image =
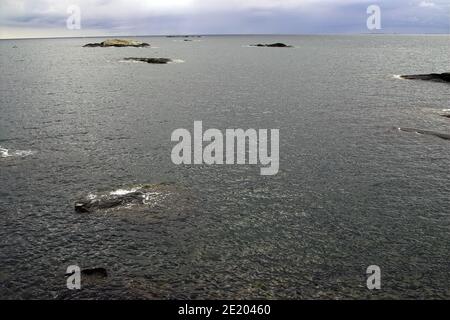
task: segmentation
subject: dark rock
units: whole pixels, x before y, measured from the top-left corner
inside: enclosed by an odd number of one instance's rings
[[[138,204],[142,204],[145,194],[143,191],[135,191],[122,195],[110,195],[109,197],[105,196],[100,198],[88,199],[87,201],[83,201],[75,203],[75,211],[81,213],[90,213],[95,211],[112,209],[118,207],[127,205]]]
[[[169,38],[201,38],[201,36],[199,35],[169,35],[165,37]]]
[[[102,44],[100,43],[89,43],[83,46],[84,47],[102,47]]]
[[[76,212],[81,213],[112,212],[121,212],[130,211],[135,213],[138,212],[159,210],[163,207],[178,205],[174,200],[175,198],[179,202],[188,199],[182,194],[184,193],[172,184],[163,183],[159,184],[152,184],[136,185],[118,189],[110,192],[91,193],[87,195],[75,202],[74,208]]]
[[[130,57],[128,58],[124,58],[124,60],[130,60],[144,62],[154,64],[166,64],[172,61],[171,59],[167,58],[142,58]]]
[[[410,132],[420,134],[435,136],[445,140],[450,140],[450,134],[442,133],[428,130],[424,130],[412,128],[399,128],[399,130],[406,132]]]
[[[291,45],[287,45],[283,43],[275,43],[271,44],[259,44],[253,45],[251,46],[262,47],[270,47],[285,48],[289,48],[293,47]]]
[[[408,75],[402,75],[401,78],[411,80],[423,80],[441,82],[450,82],[450,73],[432,73],[430,74]]]
[[[109,39],[99,43],[89,43],[83,46],[86,47],[146,47],[151,46],[147,43],[133,40],[113,39]]]
[[[103,278],[107,278],[108,276],[107,270],[105,268],[99,267],[97,268],[90,268],[81,270],[81,276],[83,276],[91,278],[98,278],[96,279]],[[70,273],[67,273],[66,276],[70,276],[74,274],[74,272]]]
[[[81,275],[84,276],[100,278],[107,278],[108,276],[107,270],[104,268],[94,268],[90,269],[84,269],[81,271]]]

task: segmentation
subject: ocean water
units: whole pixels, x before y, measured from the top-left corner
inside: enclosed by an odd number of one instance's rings
[[[337,299],[370,298],[450,298],[450,142],[436,137],[398,131],[399,126],[450,133],[450,119],[440,116],[450,109],[450,85],[443,83],[402,80],[394,75],[450,71],[450,37],[446,36],[207,36],[188,42],[162,37],[137,38],[150,43],[152,48],[82,48],[83,44],[103,39],[0,40],[0,298],[64,299],[69,298],[189,298],[326,298]],[[257,165],[174,165],[171,161],[171,133],[180,127],[193,131],[193,121],[202,120],[204,128],[280,129],[280,172],[274,176],[261,176]],[[121,193],[127,185],[169,183],[176,194],[168,205],[147,214],[137,211],[83,214],[74,211],[76,198],[101,191]],[[65,272],[69,265],[106,268],[109,278],[84,285],[81,291],[67,290]],[[366,267],[378,264],[382,271],[382,290],[369,291],[366,287]],[[179,62],[165,65],[123,62],[124,57],[169,57]],[[282,42],[296,46],[289,49],[248,47],[258,43]]]

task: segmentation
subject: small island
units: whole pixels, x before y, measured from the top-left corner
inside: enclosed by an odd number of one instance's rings
[[[165,37],[170,38],[200,38],[203,36],[197,35],[168,35]]]
[[[109,39],[99,43],[89,43],[83,46],[84,47],[146,47],[150,46],[150,44],[134,40],[114,39]]]
[[[283,44],[285,43],[273,43],[271,44],[260,44],[252,45],[250,46],[257,47],[263,47],[280,48],[291,48],[294,46]]]

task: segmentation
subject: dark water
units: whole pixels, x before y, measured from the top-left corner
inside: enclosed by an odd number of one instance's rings
[[[450,120],[439,115],[450,106],[449,84],[395,79],[394,75],[450,71],[449,36],[295,36],[289,37],[204,37],[199,41],[186,42],[168,38],[144,38],[153,48],[81,48],[83,44],[102,39],[28,40],[0,41],[0,145],[11,156],[0,158],[0,298],[446,298],[450,298],[450,142],[436,137],[398,131],[393,127],[409,127],[450,133]],[[204,128],[280,128],[280,173],[275,176],[260,176],[258,166],[176,166],[170,161],[172,131],[178,128],[192,129],[194,120],[202,120]],[[129,212],[121,214],[81,214],[74,212],[74,201],[81,195],[100,190],[114,190],[132,183],[170,183],[191,195],[174,204],[178,211],[164,210],[154,215]],[[107,268],[108,280],[84,286],[82,291],[67,291],[64,273],[69,265]],[[379,264],[382,271],[382,289],[373,293],[366,288],[366,267]],[[120,62],[125,57],[167,57],[185,61],[166,65]],[[255,42],[283,42],[297,46],[291,49],[246,47]]]

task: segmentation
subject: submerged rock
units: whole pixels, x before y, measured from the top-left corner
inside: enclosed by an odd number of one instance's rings
[[[189,193],[173,184],[161,183],[163,184],[149,184],[130,186],[107,192],[90,193],[76,201],[74,205],[75,211],[79,213],[95,213],[100,212],[109,213],[118,212],[122,213],[127,212],[147,212],[152,214],[152,217],[157,217],[159,213],[169,212],[175,215],[179,212],[182,213],[190,207],[191,203],[191,197]]]
[[[426,135],[430,135],[433,136],[438,137],[445,140],[450,140],[450,134],[442,133],[434,131],[417,129],[413,128],[398,128],[400,131],[409,132]]]
[[[108,273],[106,269],[101,267],[96,267],[98,268],[94,268],[82,269],[80,273],[81,277],[81,281],[83,285],[88,284],[93,284],[108,278]],[[68,277],[74,274],[74,272],[70,273],[65,273],[66,277]]]
[[[154,194],[156,191],[153,186],[141,186],[137,187],[133,187],[128,189],[120,189],[106,193],[100,194],[90,194],[83,199],[80,200],[75,203],[75,211],[82,213],[91,213],[97,211],[103,211],[115,208],[137,206],[145,204],[145,200],[149,200],[150,195]]]
[[[84,276],[99,278],[107,278],[108,276],[107,270],[104,268],[94,268],[90,269],[84,269],[81,271],[81,275]]]
[[[115,39],[109,39],[99,43],[89,43],[83,46],[86,47],[146,47],[151,46],[147,43],[133,40]]]
[[[271,44],[260,44],[252,45],[250,46],[263,47],[270,47],[285,48],[289,48],[293,47],[291,45],[287,45],[283,43],[275,43]]]
[[[404,75],[400,76],[401,78],[411,80],[423,80],[441,82],[450,82],[450,73],[430,73],[432,74],[428,74],[408,75]]]
[[[131,57],[127,58],[124,58],[124,60],[128,60],[144,62],[154,64],[166,64],[173,61],[171,60],[173,59],[165,58],[142,58]]]

